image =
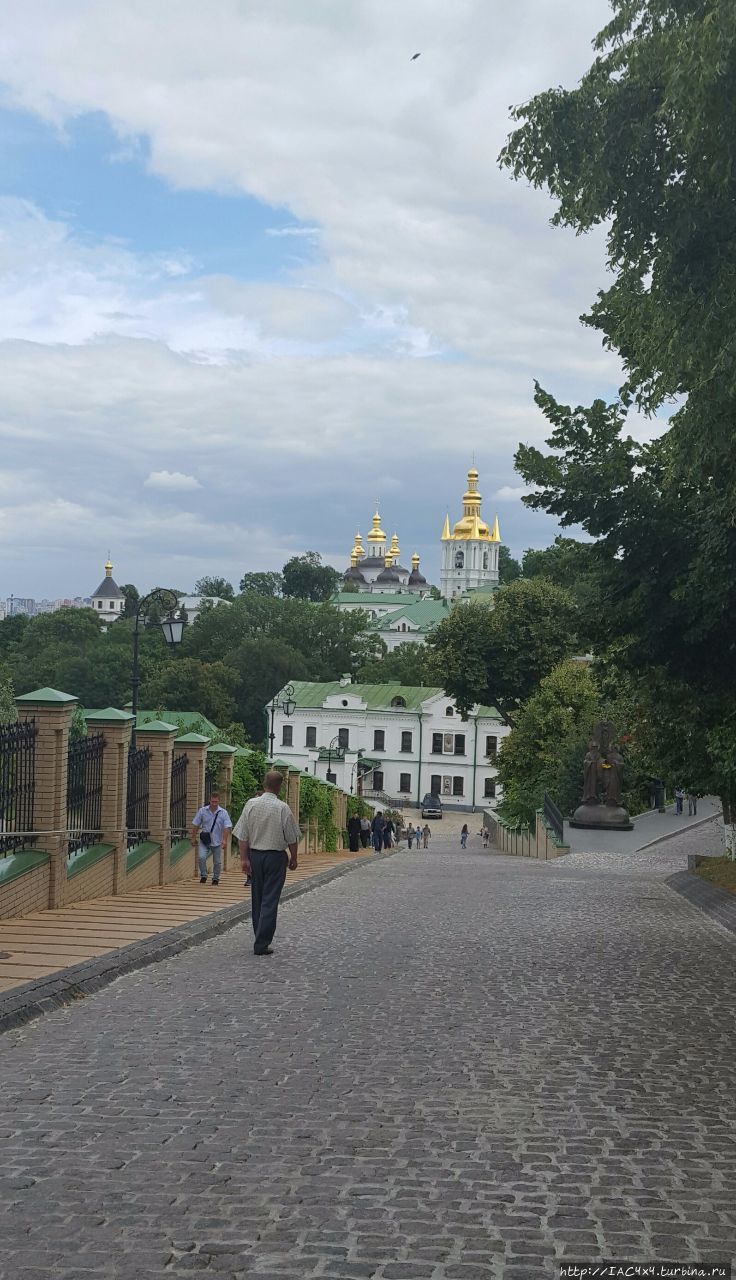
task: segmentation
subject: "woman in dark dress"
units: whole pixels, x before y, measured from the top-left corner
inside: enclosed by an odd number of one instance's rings
[[[357,815],[353,815],[348,819],[347,828],[349,840],[349,848],[351,852],[357,852],[360,846],[361,828],[361,820]]]

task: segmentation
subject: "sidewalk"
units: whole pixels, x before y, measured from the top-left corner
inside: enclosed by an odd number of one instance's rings
[[[0,993],[177,927],[247,901],[250,895],[239,867],[223,874],[219,886],[203,885],[195,878],[119,896],[87,900],[53,911],[37,912],[27,916],[0,921]],[[301,858],[296,872],[287,872],[287,885],[312,878],[341,864],[356,860],[358,855],[340,852],[332,854],[306,854]]]
[[[635,853],[656,840],[678,834],[720,813],[720,805],[714,797],[706,797],[698,800],[698,812],[696,816],[676,815],[674,803],[663,815],[656,811],[649,811],[634,818],[634,829],[630,831],[613,832],[571,828],[566,821],[564,831],[564,839],[570,846],[571,852]]]

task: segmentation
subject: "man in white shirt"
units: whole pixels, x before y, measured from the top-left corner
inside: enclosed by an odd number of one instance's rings
[[[227,850],[232,824],[228,811],[219,805],[219,793],[213,792],[210,797],[209,804],[200,807],[193,819],[191,836],[193,845],[197,853],[201,884],[206,884],[208,876],[208,858],[211,853],[213,857],[212,886],[218,886],[222,867],[223,849]]]
[[[239,843],[243,873],[251,878],[252,923],[255,937],[254,955],[272,955],[271,943],[275,934],[279,901],[285,881],[287,868],[296,871],[298,844],[301,832],[288,805],[278,798],[283,782],[282,774],[271,770],[264,779],[264,793],[248,801],[233,831]]]

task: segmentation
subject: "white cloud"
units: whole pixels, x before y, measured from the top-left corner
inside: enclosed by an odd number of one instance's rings
[[[177,471],[173,472],[164,469],[159,471],[152,471],[144,482],[144,487],[171,492],[186,492],[195,490],[201,487],[199,480],[194,476],[185,474]]]
[[[273,567],[306,546],[338,554],[381,496],[403,546],[421,551],[428,576],[437,576],[436,543],[445,508],[455,511],[475,449],[484,492],[505,504],[503,534],[516,551],[555,532],[556,524],[517,505],[512,459],[519,440],[541,443],[547,427],[531,398],[534,375],[564,400],[583,402],[616,387],[618,363],[577,320],[602,283],[602,234],[581,238],[549,228],[550,202],[497,169],[496,157],[508,128],[508,106],[553,83],[573,83],[591,59],[590,38],[610,16],[606,0],[523,0],[507,10],[484,0],[371,0],[370,5],[304,4],[302,0],[181,0],[173,25],[166,6],[33,0],[8,12],[0,56],[6,99],[59,127],[84,112],[105,112],[118,136],[121,155],[145,155],[152,171],[174,187],[251,194],[274,208],[269,235],[319,239],[319,256],[279,282],[246,282],[204,274],[193,259],[164,244],[158,255],[91,238],[23,201],[0,201],[0,408],[6,468],[54,468],[54,484],[67,495],[85,491],[85,517],[69,521],[66,569],[110,539],[111,501],[137,515],[115,525],[130,580],[159,573],[165,556],[180,565],[184,585],[201,572]],[[148,472],[200,477],[199,520],[173,520],[150,484],[141,492],[140,476]],[[11,528],[0,546],[0,562],[25,555]],[[40,572],[62,572],[59,558],[43,561]],[[30,541],[26,565],[38,566],[38,544]]]
[[[494,491],[493,498],[497,501],[503,502],[520,500],[523,496],[531,491],[531,486],[525,485],[519,486],[505,485]]]

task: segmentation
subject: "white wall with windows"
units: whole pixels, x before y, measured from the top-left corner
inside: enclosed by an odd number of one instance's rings
[[[324,779],[329,772],[337,785],[349,792],[356,793],[358,771],[370,767],[363,779],[363,794],[382,792],[405,807],[419,805],[426,794],[439,794],[445,807],[462,811],[495,806],[497,799],[495,755],[509,728],[497,717],[474,709],[464,721],[448,696],[430,688],[418,708],[401,705],[400,698],[390,707],[371,706],[360,695],[360,686],[349,686],[314,707],[299,706],[289,719],[282,710],[276,711],[274,755],[280,760]]]

